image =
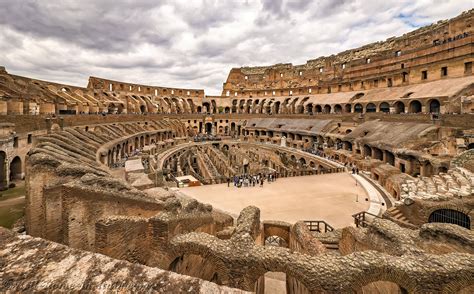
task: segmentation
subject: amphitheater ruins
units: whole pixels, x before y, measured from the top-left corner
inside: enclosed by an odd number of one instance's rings
[[[84,88],[17,76],[0,67],[0,190],[11,189],[24,180],[26,190],[25,217],[11,229],[0,228],[0,292],[111,291],[121,292],[214,293],[474,293],[474,99],[474,9],[452,18],[381,42],[311,60],[302,65],[278,64],[271,66],[232,68],[219,96],[206,96],[204,90],[162,87],[91,77]],[[298,179],[299,186],[315,188],[303,199],[296,192],[285,198],[277,193],[290,193]],[[272,218],[292,209],[292,218]]]

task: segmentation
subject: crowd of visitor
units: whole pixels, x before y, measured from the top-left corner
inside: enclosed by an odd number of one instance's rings
[[[263,187],[265,181],[269,182],[273,182],[277,180],[278,176],[278,173],[274,172],[273,173],[269,173],[265,174],[261,173],[253,175],[247,174],[240,175],[236,175],[232,178],[227,178],[227,183],[228,187],[230,187],[230,183],[233,182],[233,186],[238,188],[245,187],[253,187],[258,186]]]

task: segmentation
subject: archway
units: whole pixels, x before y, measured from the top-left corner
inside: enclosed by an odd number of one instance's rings
[[[428,221],[430,223],[434,222],[443,223],[448,223],[455,224],[468,229],[471,229],[471,224],[470,217],[466,214],[462,212],[452,209],[440,209],[433,211],[430,215]]]
[[[331,106],[329,105],[325,105],[324,108],[324,113],[331,113]]]
[[[210,135],[211,133],[212,135],[212,123],[209,122],[205,124],[205,132]]]
[[[274,106],[274,110],[273,114],[279,114],[280,110],[280,102],[278,101],[276,102],[275,102]]]
[[[334,112],[337,113],[342,113],[342,106],[340,104],[336,104],[335,106],[334,104]]]
[[[351,113],[352,109],[352,105],[350,104],[346,104],[344,107],[345,112],[347,113]]]
[[[145,113],[146,109],[145,105],[141,105],[140,108],[141,113]]]
[[[22,165],[21,160],[19,156],[17,156],[11,161],[10,166],[10,181],[17,180],[21,180],[22,178]]]
[[[429,102],[429,112],[432,113],[440,113],[440,104],[439,100],[435,99],[434,99]]]
[[[422,107],[421,102],[418,101],[418,100],[414,100],[410,102],[409,107],[409,112],[412,113],[420,113],[422,111]]]
[[[321,105],[316,105],[315,108],[315,112],[317,113],[321,113],[322,112],[322,108]]]
[[[362,113],[363,111],[363,106],[359,103],[357,103],[354,107],[354,112],[357,113]]]
[[[202,105],[202,109],[204,113],[209,113],[210,111],[210,104],[208,102],[204,102]]]
[[[230,107],[225,107],[224,110],[225,113],[230,113]]]
[[[468,150],[473,149],[474,149],[474,143],[470,143],[467,148]]]
[[[308,103],[306,106],[306,113],[311,114],[313,114],[313,105],[312,103]]]
[[[394,105],[394,111],[396,114],[405,113],[405,106],[403,102],[399,101],[397,101]]]
[[[390,107],[388,103],[386,102],[382,102],[379,106],[379,110],[380,112],[389,113],[390,111]]]
[[[376,112],[376,105],[373,103],[368,103],[366,106],[366,111],[367,113],[372,112]]]
[[[372,150],[370,146],[366,145],[363,146],[364,156],[372,157]]]
[[[6,166],[6,153],[2,151],[0,151],[0,191],[6,189],[7,187],[7,183]]]
[[[408,294],[408,291],[404,288],[393,282],[380,280],[381,281],[376,281],[369,283],[362,287],[362,289],[361,293],[366,294],[382,293],[403,294]]]

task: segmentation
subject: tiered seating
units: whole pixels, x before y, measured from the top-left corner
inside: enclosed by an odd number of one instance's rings
[[[432,177],[420,177],[412,180],[408,180],[401,185],[401,198],[421,198],[427,200],[447,200],[453,197],[468,197],[473,195],[474,189],[474,174],[466,169],[455,167],[454,169],[450,169],[447,173],[441,173]]]

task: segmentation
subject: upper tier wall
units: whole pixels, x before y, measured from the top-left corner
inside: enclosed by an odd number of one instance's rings
[[[193,97],[204,98],[204,90],[200,89],[195,89],[175,88],[154,86],[139,84],[130,83],[117,81],[95,77],[90,77],[89,79],[88,88],[106,91],[120,91],[144,95],[165,96],[174,96]]]
[[[391,38],[384,41],[345,51],[338,54],[307,61],[305,65],[277,64],[272,66],[235,68],[231,70],[223,89],[222,95],[252,96],[256,95],[256,91],[264,91],[283,90],[287,96],[290,89],[294,92],[302,90],[306,93],[316,92],[323,93],[338,91],[361,90],[379,87],[386,87],[430,81],[445,78],[441,72],[443,67],[448,67],[447,76],[458,77],[472,74],[473,48],[473,34],[472,21],[474,13],[474,9],[463,13],[455,18],[424,27],[397,38]]]

